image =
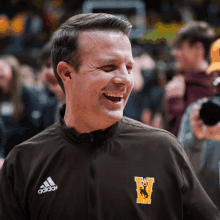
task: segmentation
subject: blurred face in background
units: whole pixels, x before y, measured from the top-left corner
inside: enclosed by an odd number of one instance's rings
[[[42,80],[43,83],[45,83],[49,90],[56,96],[59,101],[63,101],[65,97],[64,93],[57,80],[53,71],[52,64],[52,62],[50,58],[48,59],[47,59],[42,68],[42,70],[39,76],[40,80]]]
[[[21,65],[20,70],[21,68],[21,74],[23,79],[22,79],[25,86],[28,87],[34,87],[35,81],[34,72],[31,66],[27,65]]]
[[[178,45],[174,48],[173,49],[172,53],[175,59],[176,63],[176,67],[178,71],[192,71],[195,69],[195,65],[198,59],[197,58],[198,54],[198,50],[195,44],[193,45],[189,45],[191,44],[187,41],[183,41],[182,43]]]
[[[12,79],[12,70],[9,64],[6,62],[2,60],[0,60],[0,87],[4,92],[8,92],[10,88]]]

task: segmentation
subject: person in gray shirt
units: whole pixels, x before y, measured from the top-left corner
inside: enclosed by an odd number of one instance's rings
[[[200,116],[200,110],[203,103],[207,102],[207,98],[204,97],[203,99],[200,99],[190,105],[186,110],[182,118],[179,130],[177,137],[181,143],[188,156],[196,174],[202,185],[205,190],[220,211],[220,123],[218,123],[213,126],[207,126],[203,121]],[[215,82],[219,80],[218,76],[220,76],[220,39],[219,39],[213,43],[210,50],[210,55],[212,61],[207,71],[207,74],[214,74],[215,78],[216,78]],[[219,88],[216,88],[216,92],[215,99],[220,101],[220,97]]]

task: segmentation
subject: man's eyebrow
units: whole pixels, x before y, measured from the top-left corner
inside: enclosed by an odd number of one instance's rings
[[[99,62],[100,64],[113,63],[118,61],[118,59],[106,59],[104,60]],[[135,62],[136,61],[132,60],[128,62],[128,63],[133,65]]]
[[[117,59],[106,59],[104,60],[103,60],[99,63],[106,63],[117,62]]]

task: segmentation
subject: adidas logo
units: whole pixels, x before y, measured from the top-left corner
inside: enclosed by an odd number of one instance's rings
[[[49,178],[48,176],[47,180],[43,183],[43,186],[42,184],[39,190],[38,189],[38,194],[46,193],[47,192],[54,191],[58,189],[58,187],[53,181],[50,176]]]

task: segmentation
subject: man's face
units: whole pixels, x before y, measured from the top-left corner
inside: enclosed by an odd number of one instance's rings
[[[173,52],[173,55],[176,61],[176,64],[177,70],[182,71],[193,71],[195,67],[195,62],[197,62],[196,56],[197,50],[196,52],[196,47],[193,45],[189,45],[191,44],[187,41],[183,41],[182,43],[174,48],[172,52]]]
[[[121,33],[114,32],[100,31],[94,30],[96,31],[87,31],[80,34],[79,39],[79,47],[81,64],[78,72],[71,75],[72,76],[72,83],[69,88],[71,100],[70,101],[74,109],[73,115],[74,113],[84,121],[99,124],[101,128],[103,124],[109,122],[113,124],[121,119],[123,115],[123,111],[133,86],[133,80],[132,65],[133,61],[130,42],[127,36]]]
[[[12,79],[12,72],[11,68],[9,64],[2,60],[0,60],[0,87],[4,92],[8,92],[9,91]]]

